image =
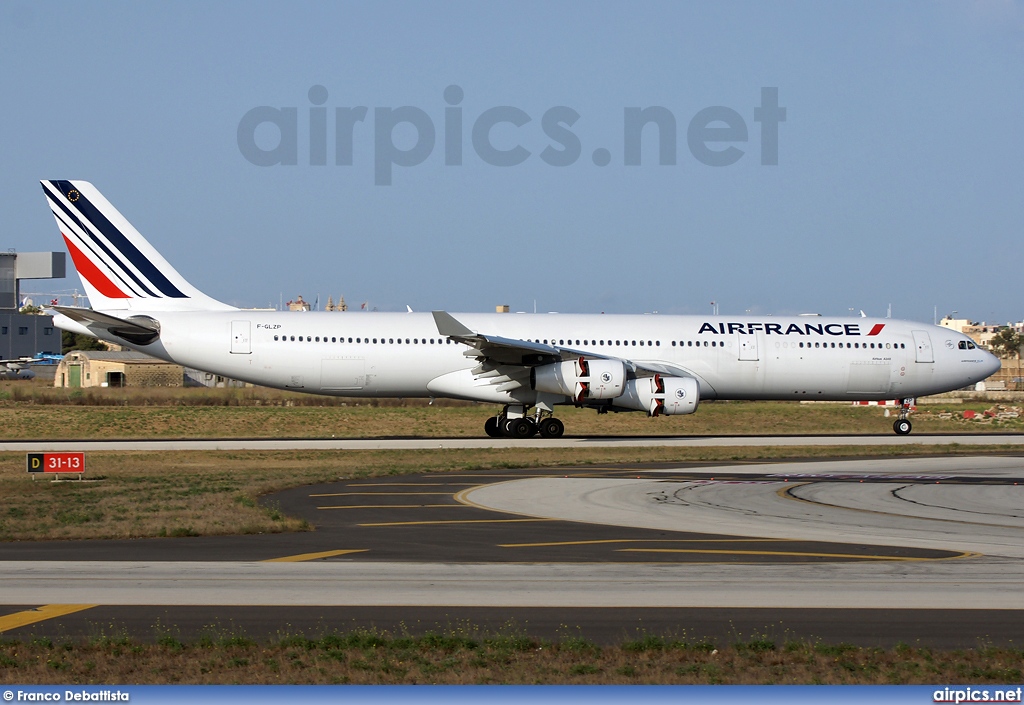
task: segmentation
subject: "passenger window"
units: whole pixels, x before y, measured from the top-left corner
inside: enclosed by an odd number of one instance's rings
[[[280,336],[276,335],[274,337],[274,341],[278,341],[279,337]]]
[[[390,344],[394,344],[394,339],[390,339],[389,337],[388,342]]]

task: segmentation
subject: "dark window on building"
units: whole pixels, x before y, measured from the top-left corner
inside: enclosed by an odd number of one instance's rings
[[[26,326],[19,326],[18,330],[18,334],[21,335],[27,335],[28,331],[28,327]]]

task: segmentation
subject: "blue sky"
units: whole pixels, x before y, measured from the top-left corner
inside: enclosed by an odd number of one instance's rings
[[[83,3],[7,1],[0,6],[0,215],[5,226],[1,246],[24,251],[60,249],[60,239],[37,182],[44,177],[91,180],[192,283],[215,297],[243,307],[330,296],[384,310],[492,311],[495,304],[540,311],[706,313],[715,299],[723,313],[866,313],[930,321],[934,311],[1000,322],[1024,318],[1017,282],[1022,260],[1024,141],[1024,7],[1017,2],[415,3]],[[239,146],[239,122],[256,107],[295,108],[296,165],[255,166]],[[686,135],[695,116],[714,105],[736,112],[748,140],[706,144],[708,149],[741,149],[741,157],[729,166],[709,166],[692,154]],[[423,136],[407,122],[380,130],[375,115],[404,106],[419,108],[435,128],[435,144],[417,166],[393,166],[390,185],[377,185],[375,161],[385,149],[411,150]],[[640,166],[624,164],[624,109],[663,106],[676,122],[675,165],[660,165],[656,126],[644,128]],[[472,128],[487,110],[512,105],[531,119],[521,126],[499,122],[488,133],[494,149],[524,147],[530,155],[516,166],[493,166],[473,149]],[[580,116],[567,130],[580,142],[580,157],[567,166],[551,166],[539,156],[545,148],[562,149],[541,123],[547,110],[568,106]],[[775,87],[787,119],[778,125],[778,165],[761,165],[761,123],[754,120],[764,87]],[[312,86],[326,88],[326,166],[310,164],[310,92]],[[462,165],[446,165],[445,88],[461,87]],[[368,115],[352,129],[352,165],[335,164],[335,108],[366,106]],[[271,152],[279,140],[278,127],[264,122],[249,134],[258,148]],[[71,290],[79,283],[73,279],[25,284],[32,292]],[[611,156],[607,166],[596,166],[592,152],[603,147]]]

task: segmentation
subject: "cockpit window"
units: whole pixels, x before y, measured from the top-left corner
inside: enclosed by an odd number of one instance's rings
[[[970,341],[958,341],[958,348],[962,350],[971,349],[976,349],[976,345]]]

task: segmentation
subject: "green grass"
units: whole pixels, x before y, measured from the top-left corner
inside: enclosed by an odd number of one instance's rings
[[[715,644],[707,640],[687,641],[650,635],[617,645],[603,646],[572,638],[549,641],[533,637],[511,625],[490,634],[469,626],[445,632],[398,633],[367,629],[310,636],[291,634],[264,643],[240,633],[213,629],[190,642],[171,635],[166,626],[158,625],[153,640],[137,641],[120,634],[98,636],[88,641],[38,639],[0,641],[0,683],[75,684],[97,683],[182,684],[252,683],[467,684],[585,683],[592,684],[808,684],[1003,684],[1020,682],[1024,671],[1024,649],[984,646],[975,649],[940,651],[922,647],[872,648],[790,640],[783,645],[766,638],[739,644]],[[657,647],[636,649],[638,642]]]

